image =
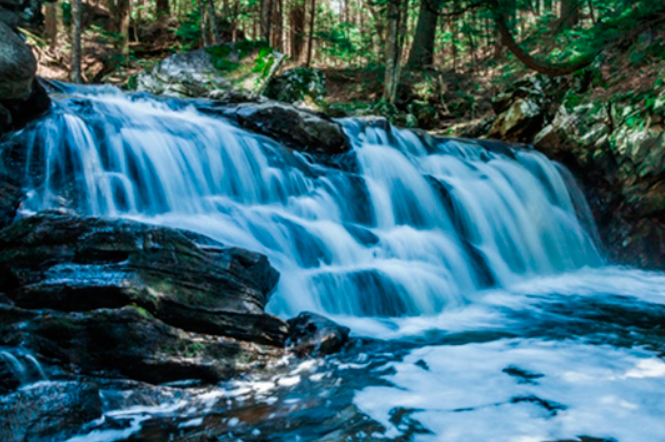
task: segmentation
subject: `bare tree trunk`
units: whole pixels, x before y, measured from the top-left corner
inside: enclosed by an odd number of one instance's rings
[[[283,45],[283,31],[284,21],[283,14],[284,4],[284,0],[277,0],[274,6],[273,21],[273,26],[274,30],[272,40],[272,47],[281,52],[284,52]]]
[[[271,31],[272,23],[272,16],[273,0],[261,0],[261,14],[260,18],[261,38],[270,44]]]
[[[221,44],[221,33],[218,22],[214,2],[214,0],[207,0],[208,12],[210,24],[210,28],[212,36],[212,43],[216,45]]]
[[[313,53],[313,46],[314,38],[313,40],[314,31],[314,27],[316,15],[316,0],[311,0],[310,9],[309,37],[308,38],[308,49],[306,62],[306,66],[309,67],[311,66],[312,55]]]
[[[386,57],[384,83],[384,90],[383,97],[385,101],[394,104],[396,97],[398,78],[397,78],[399,62],[399,53],[400,7],[401,3],[400,0],[390,0],[388,4],[388,43]]]
[[[129,50],[129,43],[130,21],[130,0],[118,0],[117,4],[117,8],[119,16],[120,31],[120,50],[125,59],[125,63],[128,62]]]
[[[202,39],[203,47],[207,47],[211,45],[210,36],[208,30],[209,25],[208,24],[208,16],[206,4],[208,2],[205,0],[198,0],[200,15],[200,28]]]
[[[437,14],[438,8],[438,1],[432,0],[421,0],[420,10],[414,38],[409,57],[408,65],[415,68],[421,68],[427,66],[432,65],[434,61],[434,50],[438,16]]]
[[[58,26],[57,17],[57,8],[60,6],[55,3],[45,3],[45,33],[51,49],[53,51],[55,50],[57,39]]]
[[[301,59],[304,46],[305,20],[305,0],[295,0],[292,8],[290,12],[291,40],[291,57],[295,62],[299,62]]]
[[[82,83],[81,68],[81,56],[82,12],[81,0],[71,0],[72,29],[71,62],[71,81],[74,83]]]

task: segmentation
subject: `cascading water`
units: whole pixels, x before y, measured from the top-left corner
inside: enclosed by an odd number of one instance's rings
[[[63,200],[83,213],[111,217],[128,216],[200,231],[227,243],[266,253],[283,276],[270,309],[289,316],[305,309],[354,316],[393,316],[431,314],[466,303],[468,294],[490,286],[502,286],[526,278],[601,264],[591,236],[582,228],[573,201],[578,189],[564,180],[556,165],[534,151],[492,152],[476,143],[453,140],[436,141],[427,148],[415,133],[394,128],[380,129],[356,120],[341,121],[354,147],[341,169],[322,166],[263,137],[243,131],[222,120],[202,115],[191,106],[178,109],[145,97],[128,98],[116,91],[104,89],[62,102],[37,131],[30,132],[33,164],[45,164],[45,184],[25,206],[32,210],[57,207]]]
[[[287,382],[275,381],[266,399],[264,384],[242,389],[244,396],[234,405],[241,410],[250,402],[291,411],[299,397],[315,395],[325,399],[325,408],[349,409],[349,402],[387,429],[381,435],[354,434],[349,440],[374,440],[386,437],[435,441],[496,442],[571,440],[583,435],[632,442],[664,439],[665,365],[655,352],[663,346],[661,329],[644,320],[632,328],[633,318],[665,316],[665,277],[661,274],[605,266],[598,249],[594,224],[584,198],[567,170],[536,152],[487,142],[432,137],[363,120],[341,120],[353,147],[351,152],[321,163],[309,155],[289,150],[273,140],[240,129],[228,121],[199,112],[194,102],[125,95],[111,87],[87,87],[58,98],[51,114],[16,137],[30,148],[27,177],[39,177],[23,207],[27,211],[63,207],[103,217],[126,217],[200,232],[227,244],[265,253],[282,276],[268,308],[287,318],[303,310],[318,311],[352,327],[355,333],[390,340],[381,351],[345,355],[346,359],[298,368]],[[132,420],[122,434],[140,431],[141,422],[181,414],[186,417],[178,431],[204,424],[193,398],[160,408],[112,411]],[[117,430],[92,430],[75,441],[119,440]],[[292,429],[275,440],[317,440]],[[265,440],[250,423],[243,440]]]

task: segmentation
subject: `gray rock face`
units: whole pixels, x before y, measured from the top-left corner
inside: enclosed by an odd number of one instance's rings
[[[78,218],[66,215],[46,214],[22,220],[0,231],[0,285],[17,306],[29,309],[51,309],[69,312],[79,312],[103,308],[120,308],[127,305],[136,305],[168,324],[188,331],[230,337],[253,342],[282,346],[286,336],[287,326],[280,320],[264,313],[264,307],[279,276],[265,256],[222,246],[200,248],[185,233],[172,229],[155,227],[128,221],[109,221],[93,218]]]
[[[548,82],[541,77],[535,76],[528,81],[521,83],[495,100],[495,109],[498,115],[489,136],[511,141],[533,142],[536,148],[551,158],[565,164],[580,180],[585,190],[599,228],[601,238],[610,256],[615,262],[653,269],[665,269],[665,144],[665,90],[653,90],[649,108],[619,97],[608,101],[586,99],[584,88],[574,82]]]
[[[5,24],[0,21],[0,40],[2,43],[0,46],[0,100],[15,99],[27,99],[32,91],[32,86],[34,75],[36,71],[36,60],[31,50],[16,33]]]
[[[236,42],[175,54],[159,62],[150,70],[137,77],[137,90],[165,96],[223,99],[228,102],[247,101],[260,94],[285,56],[281,53],[267,49],[263,49],[251,42]]]

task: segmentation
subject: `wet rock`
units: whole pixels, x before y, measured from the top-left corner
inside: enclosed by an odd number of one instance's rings
[[[217,109],[221,114],[236,121],[244,128],[273,138],[295,149],[315,154],[334,155],[349,151],[351,147],[348,139],[344,133],[341,125],[324,114],[297,108],[288,105],[272,102],[253,104],[249,103],[236,106]]]
[[[30,442],[63,441],[68,439],[78,431],[84,425],[101,417],[102,403],[99,391],[94,384],[82,384],[75,382],[47,382],[34,385],[7,396],[0,396],[0,439],[4,442]]]
[[[289,343],[294,353],[300,356],[313,355],[328,355],[338,352],[348,341],[350,329],[339,325],[332,321],[322,316],[309,312],[303,312],[295,318],[289,320]]]
[[[227,102],[245,101],[262,93],[285,56],[280,53],[255,42],[243,42],[229,43],[181,53],[175,54],[158,63],[149,71],[139,75],[137,79],[137,90],[155,94],[179,97],[202,97],[222,99]]]
[[[19,306],[30,309],[52,309],[71,312],[102,308],[115,308],[135,304],[170,325],[194,332],[233,337],[244,340],[281,346],[286,336],[286,325],[276,317],[264,313],[264,306],[279,277],[265,256],[237,249],[206,245],[199,247],[188,235],[178,230],[151,226],[129,221],[112,221],[95,218],[81,218],[55,213],[48,213],[24,219],[0,231],[0,284],[8,296]]]
[[[22,321],[9,321],[0,327],[0,343],[20,341],[22,347],[29,349],[40,361],[59,366],[73,374],[82,374],[114,378],[123,377],[156,384],[187,379],[195,379],[213,383],[267,364],[283,355],[283,349],[270,346],[264,346],[231,338],[187,332],[168,325],[153,316],[143,308],[134,305],[120,308],[104,308],[82,312],[67,313],[52,311],[29,312],[15,307],[0,307],[1,316],[23,315]]]

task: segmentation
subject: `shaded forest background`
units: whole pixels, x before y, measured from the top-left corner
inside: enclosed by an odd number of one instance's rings
[[[171,54],[228,42],[263,41],[288,56],[281,70],[302,66],[323,71],[326,79],[325,108],[333,114],[375,113],[385,115],[400,124],[445,130],[460,120],[476,120],[491,110],[490,97],[535,69],[547,75],[584,75],[593,77],[597,95],[624,93],[652,87],[660,78],[665,51],[662,38],[665,3],[659,0],[639,1],[613,0],[170,0],[65,0],[44,5],[45,25],[37,29],[24,30],[40,61],[39,76],[92,83],[107,82],[131,87],[134,76]]]

